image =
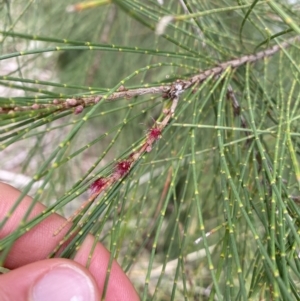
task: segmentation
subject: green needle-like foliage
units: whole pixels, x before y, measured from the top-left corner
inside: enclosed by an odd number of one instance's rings
[[[27,193],[33,197],[33,203],[17,230],[0,240],[0,262],[2,266],[15,240],[55,212],[66,216],[73,225],[65,239],[68,243],[60,257],[72,258],[87,234],[91,233],[106,246],[133,282],[142,300],[300,300],[300,165],[300,140],[298,131],[300,114],[299,50],[300,46],[299,1],[209,0],[113,0],[76,3],[68,1],[3,1],[0,5],[0,178],[23,191],[12,212]],[[27,218],[38,200],[47,205],[47,210],[33,219]],[[0,223],[1,228],[8,222],[10,213]],[[58,255],[59,244],[50,256]]]

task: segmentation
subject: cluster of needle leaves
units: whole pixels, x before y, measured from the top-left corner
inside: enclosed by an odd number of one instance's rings
[[[17,206],[26,194],[32,195],[33,203],[41,201],[49,207],[40,215],[29,220],[30,207],[18,229],[0,241],[0,262],[3,263],[14,241],[54,212],[64,215],[73,226],[66,238],[68,244],[59,255],[71,259],[87,234],[91,233],[106,246],[131,279],[143,300],[299,300],[300,271],[299,256],[300,197],[299,136],[300,99],[299,64],[299,5],[298,1],[218,0],[189,1],[185,0],[103,0],[75,3],[71,1],[22,1],[0,2],[0,179],[22,190]],[[10,212],[0,223],[2,228],[9,219]],[[64,240],[49,256],[55,256]],[[57,235],[65,225],[52,234]]]

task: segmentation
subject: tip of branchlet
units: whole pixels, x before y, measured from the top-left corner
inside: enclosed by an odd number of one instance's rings
[[[165,31],[165,30],[169,23],[173,21],[174,19],[174,17],[170,15],[166,16],[165,16],[160,19],[156,27],[156,32],[155,30],[156,35],[162,35]]]

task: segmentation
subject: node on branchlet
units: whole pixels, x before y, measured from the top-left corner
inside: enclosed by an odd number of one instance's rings
[[[129,172],[132,162],[127,160],[123,160],[123,161],[118,162],[115,167],[115,171],[119,176],[123,176]]]
[[[139,158],[139,152],[132,152],[128,157],[128,161],[130,162],[134,162],[138,160]]]
[[[101,191],[105,185],[106,185],[107,181],[105,178],[101,177],[99,178],[92,183],[89,188],[90,195],[94,195],[93,194],[101,192]]]
[[[171,109],[165,108],[163,110],[163,114],[165,115],[169,114],[170,110]]]

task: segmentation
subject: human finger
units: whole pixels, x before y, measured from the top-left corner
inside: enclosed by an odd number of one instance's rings
[[[52,234],[65,222],[64,218],[57,214],[53,214],[47,218],[14,242],[5,262],[5,266],[11,269],[14,269],[39,260],[45,259],[63,238],[70,225],[69,225],[56,236]],[[116,299],[125,300],[139,300],[137,294],[128,278],[122,270],[118,263],[114,260],[111,267],[110,276],[106,294],[106,300],[112,300]],[[93,253],[89,270],[95,278],[101,294],[103,291],[108,266],[110,258],[110,254],[102,244],[98,243]],[[16,229],[32,201],[30,197],[26,196],[14,211],[5,225],[0,231],[0,239],[8,235]],[[1,221],[20,195],[20,192],[14,188],[6,184],[0,183],[0,219]],[[88,235],[75,256],[74,260],[84,266],[86,265],[94,240],[94,236]],[[40,203],[36,203],[31,213],[29,218],[32,218],[42,212],[46,207]]]
[[[6,274],[0,275],[0,300],[5,301],[17,300],[20,301],[53,301],[82,300],[95,301],[100,300],[97,284],[94,278],[87,269],[72,260],[64,259],[46,259],[26,265],[17,269],[13,270]]]

